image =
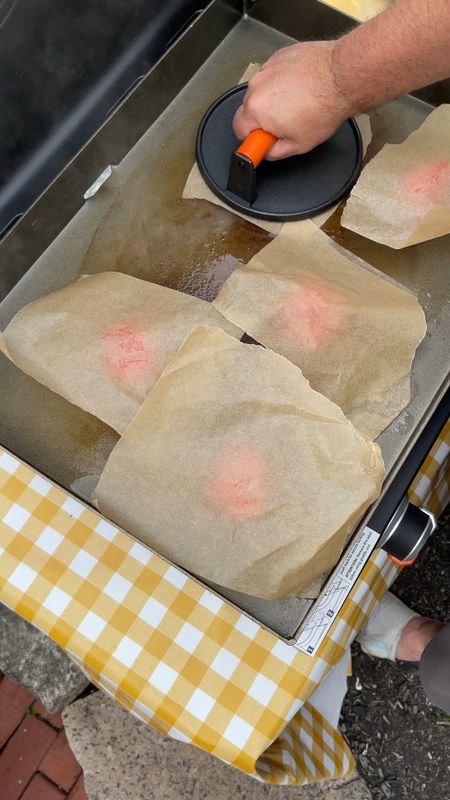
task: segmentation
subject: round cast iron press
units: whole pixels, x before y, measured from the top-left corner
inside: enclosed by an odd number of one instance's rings
[[[338,202],[354,184],[361,169],[363,154],[361,134],[354,119],[347,119],[329,139],[306,154],[275,161],[265,161],[264,157],[276,141],[276,137],[260,129],[253,130],[241,145],[233,132],[232,123],[235,113],[242,103],[248,84],[241,84],[224,93],[207,111],[199,127],[196,144],[196,153],[199,169],[206,183],[215,194],[232,208],[254,217],[276,221],[290,221],[312,216]]]

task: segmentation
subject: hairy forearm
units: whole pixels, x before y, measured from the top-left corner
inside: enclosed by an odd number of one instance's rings
[[[450,0],[397,0],[392,7],[335,42],[332,57],[332,63],[336,89],[351,114],[373,107],[401,95],[450,76]]]
[[[346,118],[397,97],[450,76],[450,0],[397,0],[392,7],[339,39],[301,43],[276,51],[251,79],[243,103],[237,111],[233,123],[235,134],[242,141],[252,129],[263,128],[276,136],[277,141],[269,152],[269,158],[277,159],[308,152],[331,136]]]

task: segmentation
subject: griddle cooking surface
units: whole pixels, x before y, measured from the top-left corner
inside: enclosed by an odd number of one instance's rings
[[[309,217],[333,205],[341,199],[356,181],[362,165],[362,140],[357,124],[353,119],[345,121],[331,138],[308,153],[274,162],[264,161],[257,167],[257,197],[251,207],[227,190],[228,176],[231,156],[240,143],[233,131],[232,120],[245,95],[247,83],[233,88],[220,97],[209,109],[200,124],[196,145],[197,161],[203,177],[212,191],[233,208],[257,218],[281,221],[295,220]]]
[[[0,330],[25,303],[74,281],[82,274],[115,269],[182,290],[206,300],[213,299],[232,270],[246,262],[269,241],[269,234],[218,206],[199,200],[181,201],[182,190],[192,165],[196,134],[203,111],[242,74],[250,59],[262,63],[277,48],[293,42],[265,25],[248,18],[239,23],[144,136],[114,170],[108,185],[87,203],[0,305]],[[402,415],[378,438],[389,477],[395,473],[448,370],[449,334],[450,236],[402,250],[391,250],[340,227],[338,211],[326,223],[326,232],[341,245],[415,292],[427,316],[428,332],[415,357],[412,370],[412,401]],[[6,358],[0,358],[0,443],[70,490],[71,485],[85,498],[88,493],[79,484],[98,477],[117,438],[113,431],[19,371]],[[403,97],[371,113],[373,138],[371,156],[387,142],[398,143],[421,124],[431,108],[413,97]],[[283,601],[265,601],[234,595],[230,600],[283,636],[292,636],[304,614],[304,601],[294,597]],[[119,226],[107,226],[101,237],[97,229],[107,212],[119,199],[126,212]],[[129,125],[126,106],[117,115],[115,126]]]

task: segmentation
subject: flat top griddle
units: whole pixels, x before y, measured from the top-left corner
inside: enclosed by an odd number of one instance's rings
[[[242,75],[250,60],[262,62],[276,49],[292,41],[268,26],[243,18],[116,169],[105,187],[90,199],[18,283],[0,306],[0,329],[27,302],[76,280],[80,273],[117,269],[212,300],[233,268],[248,260],[271,239],[268,234],[226,210],[201,201],[181,201],[181,193],[195,156],[195,139],[199,121],[211,103]],[[411,378],[412,399],[408,407],[378,439],[385,462],[388,481],[396,472],[448,374],[448,354],[450,350],[450,236],[400,251],[393,251],[341,228],[339,211],[327,223],[326,232],[345,247],[416,293],[427,317],[428,333],[417,352]],[[70,490],[75,481],[100,472],[118,437],[107,427],[24,375],[0,356],[0,443]],[[399,142],[422,123],[431,107],[411,97],[404,97],[370,114],[374,136],[371,155],[387,141]],[[304,612],[304,603],[293,598],[277,603],[239,597],[231,599],[282,635],[289,636],[296,628]],[[85,159],[93,152],[100,173],[105,165],[99,156],[106,147],[104,138],[116,134],[120,139],[129,121],[128,101],[82,154]],[[107,226],[100,236],[95,231],[107,212],[120,199],[125,208],[121,226]],[[147,93],[140,106],[139,121],[143,120],[150,106]],[[2,269],[10,270],[11,259],[3,258]],[[169,64],[168,76],[177,75],[174,63]],[[12,232],[11,242],[18,241]]]

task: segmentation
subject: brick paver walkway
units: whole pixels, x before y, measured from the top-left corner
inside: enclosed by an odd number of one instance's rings
[[[61,714],[48,714],[43,705],[26,689],[14,683],[0,674],[0,800],[65,800],[86,800],[81,769],[68,744],[63,727]]]

